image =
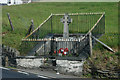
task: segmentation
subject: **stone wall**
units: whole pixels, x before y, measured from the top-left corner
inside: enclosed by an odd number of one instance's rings
[[[66,74],[74,75],[79,76],[83,75],[82,74],[83,67],[84,61],[75,61],[61,60],[56,60],[57,65],[57,69],[59,73]]]
[[[33,58],[35,59],[31,58],[32,59],[28,58],[30,59],[23,58],[25,59],[16,59],[17,65],[18,67],[31,68],[38,68],[42,65],[44,64],[44,59],[42,58]]]
[[[56,64],[57,72],[58,72],[62,74],[66,74],[78,76],[81,76],[82,74],[84,61],[76,61],[62,60],[56,60],[56,62],[57,66]],[[18,67],[29,68],[39,68],[44,65],[44,58],[33,58],[29,59],[31,58],[25,58],[27,59],[24,58],[22,59],[16,59],[17,65]]]
[[[16,66],[16,60],[14,58],[20,55],[20,52],[16,49],[2,44],[1,46],[0,44],[0,46],[2,50],[1,49],[2,53],[1,51],[2,55],[1,53],[2,59],[2,66],[7,66],[5,67],[10,66],[16,67],[14,66]]]
[[[5,56],[6,55],[7,56],[16,57],[20,55],[20,53],[17,49],[7,46],[3,45],[0,45],[1,46],[2,46],[2,55]]]

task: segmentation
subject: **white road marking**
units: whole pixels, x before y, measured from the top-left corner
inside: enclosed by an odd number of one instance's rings
[[[11,70],[9,69],[4,67],[0,67],[1,68],[7,70]]]
[[[28,75],[30,74],[25,72],[19,71],[17,72]]]
[[[37,76],[43,78],[49,78],[44,76],[39,75]]]

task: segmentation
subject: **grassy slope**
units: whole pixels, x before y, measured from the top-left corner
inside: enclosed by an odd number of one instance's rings
[[[15,29],[15,31],[13,32],[9,32],[7,35],[3,36],[3,44],[5,44],[14,47],[18,49],[21,43],[21,39],[26,36],[25,35],[30,24],[30,20],[33,19],[34,21],[35,27],[36,27],[41,23],[52,13],[72,13],[89,12],[105,12],[106,14],[106,33],[118,33],[118,4],[116,3],[30,3],[32,4],[27,4],[12,6],[3,6],[3,24],[2,26],[3,30],[2,30],[3,32],[10,31],[10,28],[7,16],[6,14],[9,12],[11,17],[12,22]],[[105,38],[102,40],[106,42],[104,43],[111,44],[112,47],[112,44],[114,42],[108,42]],[[116,42],[115,47],[117,44]]]

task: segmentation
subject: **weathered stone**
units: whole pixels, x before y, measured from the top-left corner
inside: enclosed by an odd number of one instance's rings
[[[69,29],[68,25],[72,22],[72,19],[67,15],[69,14],[65,14],[63,18],[61,20],[62,23],[63,21],[64,27],[63,37],[64,39],[69,38]]]
[[[40,59],[16,59],[17,65],[18,66],[26,68],[38,68],[44,64],[44,59],[42,58]]]
[[[65,74],[66,72],[66,71],[65,67],[63,67],[59,66],[58,68],[58,72]]]
[[[72,74],[77,76],[81,76],[83,68],[84,61],[80,62],[81,61],[75,61],[61,60],[56,60],[58,71],[59,72],[65,74]]]
[[[75,74],[73,75],[77,76],[81,76],[82,74],[82,72],[77,71],[73,73]]]

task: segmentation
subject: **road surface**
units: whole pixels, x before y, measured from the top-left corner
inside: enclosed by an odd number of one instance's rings
[[[33,79],[38,80],[53,80],[47,77],[36,74],[29,73],[21,71],[18,71],[14,69],[11,69],[0,67],[0,78],[1,77],[1,75],[3,80],[6,79],[4,80],[9,79],[13,80],[11,79],[17,80],[21,78],[22,79],[23,79],[27,80],[28,77],[28,80],[30,79],[31,79],[35,80]]]
[[[80,80],[82,79],[71,75],[65,75],[59,74],[58,76],[58,74],[46,71],[41,72],[43,71],[41,71],[32,69],[30,70],[26,69],[25,71],[24,69],[22,70],[18,69],[20,70],[6,68],[2,67],[0,67],[0,79],[2,76],[2,80]]]

